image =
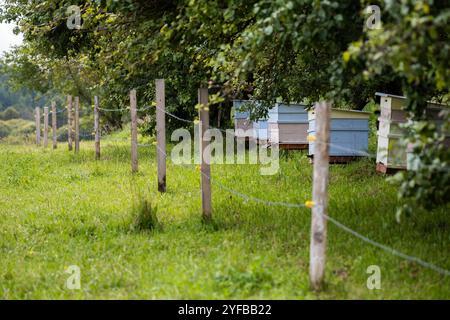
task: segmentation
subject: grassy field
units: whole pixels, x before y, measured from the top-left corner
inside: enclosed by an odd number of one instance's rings
[[[57,151],[29,146],[0,145],[0,299],[54,299],[121,298],[130,299],[201,298],[338,299],[416,299],[450,299],[450,278],[398,258],[365,243],[330,224],[328,233],[327,288],[318,294],[309,289],[308,277],[310,210],[266,206],[238,198],[213,185],[213,224],[208,225],[201,222],[200,177],[194,166],[186,167],[168,164],[168,192],[162,195],[157,192],[155,157],[154,148],[140,148],[140,174],[130,175],[130,156],[128,143],[104,142],[102,161],[94,161],[93,144],[84,141],[79,155],[68,153],[66,144],[60,144]],[[375,172],[373,159],[345,165],[333,165],[330,172],[330,215],[346,225],[377,241],[450,270],[450,224],[448,207],[429,212],[417,211],[399,224],[395,222],[396,188]],[[212,165],[212,174],[214,179],[241,192],[268,200],[303,203],[311,197],[312,167],[304,154],[296,153],[282,159],[279,175],[261,177],[258,165]],[[159,226],[150,232],[133,229],[137,203],[144,198],[155,205]],[[66,289],[66,267],[77,264],[81,270],[81,290]],[[381,269],[381,290],[369,290],[366,285],[369,265],[378,265]]]

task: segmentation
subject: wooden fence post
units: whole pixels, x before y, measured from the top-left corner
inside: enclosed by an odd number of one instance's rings
[[[157,134],[157,155],[158,177],[158,192],[166,192],[166,145],[165,112],[165,84],[164,79],[158,79],[155,81],[156,93],[156,116],[157,126],[156,130]]]
[[[48,139],[49,119],[49,109],[48,107],[44,107],[44,143],[44,148],[47,148],[48,146]]]
[[[95,143],[95,159],[98,160],[100,159],[100,134],[99,115],[99,100],[98,96],[94,96],[94,123]]]
[[[210,141],[204,139],[205,137],[205,133],[209,127],[209,117],[208,94],[208,88],[200,88],[198,91],[198,101],[200,105],[199,114],[200,119],[199,126],[199,131],[200,135],[199,139],[200,145],[199,151],[201,152],[200,156],[201,164],[201,174],[202,208],[203,219],[208,222],[212,217],[211,194],[210,167],[210,154],[205,154],[205,150]]]
[[[136,89],[135,91],[134,89],[130,91],[130,101],[131,123],[131,152],[132,172],[134,173],[138,172],[138,156],[137,133],[137,106]]]
[[[79,133],[80,135],[79,126],[80,121],[79,118],[79,98],[77,95],[75,98],[75,119],[74,123],[75,127],[75,153],[79,153],[80,147],[80,138]]]
[[[314,148],[313,190],[313,201],[311,227],[310,258],[310,282],[313,289],[317,290],[321,289],[324,279],[326,255],[327,225],[326,215],[328,214],[328,184],[329,162],[329,144],[330,122],[330,104],[327,102],[321,102],[315,104],[315,111],[316,115],[315,124],[316,138]]]
[[[72,151],[73,147],[72,140],[73,133],[72,132],[72,121],[73,123],[72,116],[72,97],[70,94],[67,98],[67,102],[68,120],[68,150],[71,151]]]
[[[52,105],[52,133],[53,149],[56,149],[57,147],[57,117],[56,108],[56,104],[53,100]]]
[[[35,109],[35,118],[36,136],[36,142],[37,146],[40,146],[41,142],[41,138],[40,121],[40,109],[41,108],[37,107]]]

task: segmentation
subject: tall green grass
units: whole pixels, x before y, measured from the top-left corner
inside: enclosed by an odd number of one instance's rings
[[[201,218],[200,173],[192,166],[176,166],[168,162],[167,177],[168,192],[161,195],[157,191],[155,147],[144,147],[139,150],[140,172],[132,176],[128,143],[107,138],[102,144],[102,160],[94,161],[93,143],[83,142],[80,154],[68,153],[66,144],[60,144],[56,150],[0,144],[0,297],[5,299],[26,298],[40,299],[53,298],[124,298],[129,299],[200,298],[377,299],[409,299],[450,298],[450,279],[373,247],[329,224],[326,277],[327,285],[325,291],[317,293],[310,290],[308,278],[310,223],[310,210],[268,206],[244,200],[213,185],[213,224],[203,224]],[[428,212],[415,211],[413,216],[399,224],[395,222],[396,188],[375,172],[374,163],[369,159],[346,165],[332,165],[330,171],[330,215],[346,225],[377,241],[441,266],[450,270],[450,224],[448,207]],[[212,178],[240,192],[271,201],[302,203],[311,198],[312,168],[305,154],[295,153],[283,158],[279,174],[261,177],[258,165],[212,165]],[[81,267],[81,290],[69,290],[64,286],[69,275],[64,272],[70,264]],[[369,290],[366,285],[369,265],[378,265],[381,269],[382,290]],[[138,231],[140,225],[146,232]]]

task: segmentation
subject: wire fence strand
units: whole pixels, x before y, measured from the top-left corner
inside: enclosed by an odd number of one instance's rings
[[[106,112],[125,112],[130,110],[130,108],[128,107],[124,109],[111,109],[98,107],[98,110]],[[138,109],[135,110],[139,112],[150,110],[149,109],[152,107],[150,106],[145,106],[145,107]]]
[[[371,239],[354,230],[328,215],[323,215],[326,219],[342,230],[358,238],[363,241],[384,251],[408,261],[417,263],[423,267],[434,271],[445,276],[450,276],[450,270],[445,269],[434,264],[425,261],[415,256],[408,255],[374,240]],[[211,183],[217,186],[223,190],[238,196],[245,200],[248,200],[269,206],[280,206],[290,208],[306,208],[305,204],[296,203],[278,202],[269,201],[245,194],[226,186],[200,171],[201,174],[211,181]],[[167,154],[157,146],[156,146],[159,152],[160,152],[167,157]]]
[[[450,271],[431,263],[425,261],[417,257],[409,255],[369,238],[354,230],[329,215],[323,215],[327,220],[340,229],[364,242],[405,260],[416,263],[423,267],[434,271],[445,276],[450,276]],[[200,173],[210,180],[212,184],[227,192],[235,195],[247,201],[253,201],[253,202],[268,206],[274,206],[290,208],[305,208],[306,204],[275,201],[270,201],[246,194],[229,187],[200,171]],[[371,154],[357,150],[340,146],[332,143],[327,143],[333,147],[345,151],[354,152],[356,151],[361,152],[361,156],[373,156]],[[155,106],[158,109],[162,111],[169,116],[185,123],[196,123],[196,121],[181,118],[165,110]],[[110,109],[100,108],[98,109],[107,112],[124,112],[124,109]],[[156,144],[157,151],[162,153],[167,158],[167,154]],[[139,147],[151,147],[153,144],[138,144]],[[150,109],[152,106],[147,106],[137,111],[144,111]],[[211,129],[217,129],[223,132],[227,130],[212,127]],[[183,166],[195,170],[190,165],[185,165]],[[121,142],[128,142],[130,141],[120,139]],[[319,141],[314,141],[314,143],[324,143]],[[93,134],[85,136],[93,137]],[[278,145],[281,143],[276,143],[272,145]],[[105,141],[115,141],[109,139]],[[60,110],[61,112],[65,110]]]

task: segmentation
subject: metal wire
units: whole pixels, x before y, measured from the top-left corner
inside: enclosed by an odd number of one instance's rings
[[[331,147],[344,151],[355,153],[359,156],[373,157],[377,156],[374,154],[370,154],[364,151],[348,148],[330,142],[327,144]],[[184,119],[177,116],[167,111],[156,106],[156,108],[162,111],[166,114],[178,120],[189,123],[195,123],[195,121]],[[210,127],[210,129],[213,129],[218,130],[222,132],[227,133],[228,132],[224,129],[214,127]],[[268,144],[271,146],[281,145],[280,141],[279,143],[274,143]],[[314,143],[320,143],[322,142],[316,140]]]
[[[65,110],[67,109],[61,109],[59,110],[58,110],[54,113],[57,114],[67,111]],[[50,109],[49,114],[53,114],[53,111],[51,110]]]
[[[98,107],[98,111],[99,110],[106,112],[124,112],[130,110],[130,108],[128,107],[124,109],[110,109]],[[135,110],[139,112],[148,110],[152,107],[150,106],[146,106],[140,109],[137,109]]]
[[[326,219],[342,230],[356,237],[365,242],[383,250],[393,255],[418,264],[425,268],[427,268],[445,276],[450,276],[450,271],[416,257],[408,255],[388,246],[373,240],[348,227],[337,220],[327,215],[322,214]],[[200,171],[200,173],[221,189],[238,196],[246,200],[250,200],[259,203],[269,206],[281,206],[289,208],[303,208],[307,206],[305,204],[281,202],[277,202],[269,201],[252,196],[247,195],[243,193],[226,186]],[[167,154],[157,146],[156,146],[159,152],[160,152],[167,157]]]
[[[322,216],[340,229],[367,243],[393,255],[408,261],[416,263],[425,268],[427,268],[445,276],[450,276],[450,271],[431,263],[425,261],[419,258],[405,254],[395,249],[373,240],[354,230],[328,215],[324,215]],[[204,173],[200,171],[201,174],[211,181],[216,186],[247,201],[251,201],[269,206],[280,206],[290,208],[305,208],[306,204],[270,201],[249,195],[233,189],[217,181]],[[158,107],[155,107],[166,114],[178,120],[188,123],[195,123],[195,121],[184,119],[177,116]],[[328,143],[329,145],[342,150],[354,152],[355,151],[361,151],[340,146],[332,143]],[[124,111],[117,109],[107,109],[99,108],[100,110],[107,111]],[[156,148],[167,158],[167,154],[156,145]],[[150,144],[139,144],[140,147],[148,147],[153,146]],[[219,128],[213,128],[225,132],[227,131]],[[314,143],[324,143],[316,140]],[[364,153],[367,157],[372,155]],[[191,169],[196,170],[186,165],[184,165]],[[146,109],[141,109],[142,111]]]
[[[155,108],[163,112],[171,117],[183,122],[188,123],[195,123],[195,121],[182,118],[179,117],[163,109],[158,107],[159,106],[155,106]]]
[[[405,254],[397,250],[375,241],[365,236],[346,226],[340,222],[333,218],[327,215],[323,215],[326,219],[342,230],[356,237],[365,242],[381,249],[391,254],[412,262],[414,262],[422,266],[422,267],[430,269],[445,276],[450,276],[450,271],[440,267],[416,257]]]

